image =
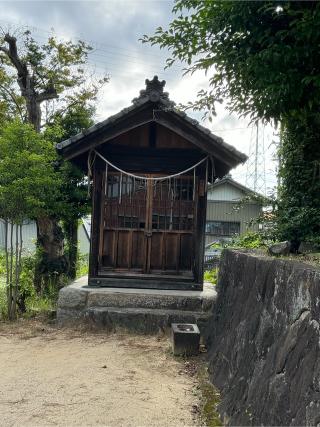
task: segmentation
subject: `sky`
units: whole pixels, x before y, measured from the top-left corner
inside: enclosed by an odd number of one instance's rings
[[[36,39],[44,43],[47,37],[53,33],[60,39],[84,40],[94,48],[89,58],[89,67],[97,76],[110,75],[110,81],[98,95],[96,121],[100,121],[130,105],[132,100],[145,85],[145,79],[158,75],[160,80],[166,80],[165,90],[169,92],[170,98],[178,104],[194,100],[198,91],[207,88],[207,77],[201,73],[183,77],[183,64],[177,64],[172,68],[165,70],[165,61],[170,53],[142,43],[138,40],[145,34],[152,35],[158,26],[167,27],[173,16],[172,12],[173,0],[115,0],[93,1],[0,1],[0,27],[6,30],[15,30],[19,27],[28,27]],[[254,151],[254,142],[256,138],[256,129],[251,126],[248,120],[240,119],[234,114],[229,114],[224,105],[218,104],[216,108],[217,113],[212,122],[202,121],[203,113],[187,113],[195,118],[217,135],[247,155]],[[258,170],[263,174],[263,163],[265,163],[266,187],[267,194],[271,193],[276,184],[276,162],[274,161],[275,145],[272,141],[278,139],[274,136],[275,130],[269,126],[264,129],[260,126],[258,137],[260,149],[264,141],[265,157],[260,157]],[[241,183],[252,187],[253,179],[246,180],[249,168],[244,164],[231,171],[232,177]],[[254,169],[251,160],[248,175]]]

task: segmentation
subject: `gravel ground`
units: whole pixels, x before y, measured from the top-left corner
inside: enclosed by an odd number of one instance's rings
[[[198,398],[196,392],[196,380],[185,368],[184,362],[170,356],[168,339],[121,334],[108,335],[76,330],[59,330],[40,322],[30,321],[22,321],[15,324],[0,324],[0,425],[7,426],[92,426],[194,426],[199,424],[197,417]]]

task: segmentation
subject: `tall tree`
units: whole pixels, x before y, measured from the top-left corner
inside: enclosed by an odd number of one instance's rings
[[[282,185],[279,196],[279,237],[290,239],[295,250],[301,240],[312,240],[320,243],[320,146],[319,142],[320,118],[319,114],[320,94],[320,3],[311,1],[286,1],[282,2],[270,1],[233,1],[223,2],[216,0],[177,0],[172,12],[177,15],[166,30],[158,28],[153,36],[144,36],[143,41],[171,50],[173,56],[167,60],[167,65],[171,66],[176,60],[186,63],[186,73],[192,73],[198,70],[203,70],[207,73],[210,89],[200,91],[196,101],[187,105],[190,109],[206,109],[214,114],[214,104],[218,101],[225,101],[230,111],[238,113],[243,116],[249,116],[254,121],[260,119],[273,122],[281,122],[284,130],[281,173]]]
[[[30,124],[23,124],[19,121],[13,121],[2,126],[0,130],[0,216],[5,222],[6,236],[5,241],[7,296],[8,315],[9,319],[15,319],[16,315],[20,289],[21,256],[22,242],[22,223],[27,218],[50,216],[58,208],[54,205],[59,196],[62,185],[62,175],[56,172],[54,165],[56,158],[56,153],[51,141],[47,140],[43,135],[36,132]]]
[[[63,222],[63,227],[65,236],[67,243],[66,247],[67,249],[66,254],[68,261],[68,274],[71,279],[76,278],[76,267],[78,256],[78,232],[79,220],[84,216],[88,214],[90,210],[90,202],[88,198],[88,186],[86,178],[81,170],[69,162],[59,159],[59,169],[62,176],[62,185],[61,192],[64,203],[64,208],[61,213],[60,217]],[[78,104],[73,106],[64,115],[56,114],[54,122],[56,126],[60,127],[58,131],[52,132],[52,139],[59,142],[76,134],[93,125],[93,117],[96,110],[91,106],[86,104],[82,105]]]
[[[107,78],[99,80],[88,79],[85,69],[85,65],[91,47],[82,41],[74,43],[70,41],[66,42],[59,41],[54,37],[49,37],[47,43],[41,45],[32,37],[30,32],[26,31],[17,39],[13,34],[5,33],[0,42],[0,97],[25,121],[31,124],[37,132],[54,123],[58,114],[61,118],[71,108],[82,106],[95,99],[98,89],[106,82]],[[63,254],[63,235],[59,222],[59,218],[54,212],[50,215],[41,215],[37,217],[38,241],[41,257],[36,274],[36,282],[38,289],[49,271],[57,271],[66,263]],[[6,83],[1,85],[1,74]]]

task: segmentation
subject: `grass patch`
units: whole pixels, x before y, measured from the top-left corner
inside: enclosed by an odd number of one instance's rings
[[[20,316],[30,318],[38,315],[39,314],[50,314],[55,311],[59,289],[55,283],[49,284],[47,288],[39,295],[36,291],[34,285],[34,273],[36,261],[36,257],[35,254],[25,253],[22,258],[22,268],[20,277],[19,292],[25,302],[25,308],[20,310]],[[6,282],[6,275],[5,254],[0,251],[0,320],[2,321],[7,320],[7,302],[5,282]],[[79,254],[78,257],[76,274],[77,278],[88,274],[88,255]],[[60,280],[60,287],[68,284],[70,280],[66,275],[61,275]]]
[[[217,284],[218,276],[218,268],[214,268],[216,269],[209,270],[204,272],[204,281],[206,282],[213,283],[211,284],[215,285]]]
[[[7,304],[5,282],[3,279],[4,278],[0,276],[0,320],[6,320],[7,318]]]
[[[88,274],[89,260],[89,255],[87,254],[79,254],[78,256],[76,274],[76,278],[78,278],[84,276]]]
[[[26,304],[27,310],[23,317],[29,318],[39,315],[37,314],[42,314],[54,312],[56,308],[56,299],[34,295],[34,296],[30,297],[26,300]]]

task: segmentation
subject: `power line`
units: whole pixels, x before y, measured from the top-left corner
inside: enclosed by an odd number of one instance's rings
[[[128,72],[126,73],[120,73],[116,70],[113,68],[107,69],[103,68],[105,67],[97,66],[91,62],[87,67],[88,71],[96,71],[96,69],[100,70],[108,74],[112,78],[114,79],[123,77],[128,78]],[[149,70],[148,73],[149,71],[150,76],[157,74],[160,78],[165,78],[167,83],[173,83],[173,81],[174,77],[163,75],[154,71]],[[130,82],[136,82],[142,84],[145,78],[145,74],[146,70],[142,70],[144,71],[141,71],[142,78],[141,79],[137,77],[137,78],[130,77]]]
[[[133,58],[131,59],[126,59],[126,63],[127,62],[134,64],[141,65],[145,68],[146,66],[150,66],[163,69],[164,68],[164,64],[157,63],[157,64],[149,61],[147,64],[141,60],[139,60],[143,58],[139,57],[125,54],[123,54],[119,52],[112,52],[104,51],[104,53],[97,53],[95,49],[94,51],[89,51],[88,56],[90,58],[95,57],[97,56],[105,59],[109,62],[104,61],[101,59],[95,59],[95,63],[96,62],[104,64],[113,64],[110,60],[110,59],[113,60],[117,58],[117,57],[121,57],[120,59],[124,59],[122,57],[127,58]],[[37,37],[43,40],[46,40],[46,37],[42,36]],[[182,71],[182,69],[177,67],[177,71]],[[146,54],[145,57],[149,57],[149,54]],[[138,58],[138,61],[134,60]],[[109,60],[109,55],[111,57]]]
[[[31,30],[35,32],[42,32],[54,36],[60,37],[64,39],[70,39],[81,40],[91,45],[95,45],[97,51],[98,50],[113,55],[120,55],[129,57],[139,59],[139,57],[132,55],[132,50],[127,48],[121,47],[99,42],[95,40],[87,40],[78,36],[69,38],[60,34],[53,30],[50,31],[33,25],[27,24],[20,24],[16,22],[12,22],[0,19],[0,22],[10,25],[21,26],[27,29]],[[163,56],[148,52],[148,56],[152,56],[161,60],[163,60]],[[107,49],[116,49],[118,52],[111,52]],[[129,54],[119,52],[119,50],[131,53]],[[170,68],[175,67],[180,68],[176,65],[174,65]]]
[[[159,64],[148,62],[137,61],[134,59],[142,59],[135,56],[124,54],[120,52],[111,52],[100,48],[96,48],[105,53],[98,53],[95,51],[88,53],[88,64],[93,64],[96,68],[104,71],[105,72],[117,72],[117,70],[122,71],[121,62],[112,62],[112,60],[127,58],[126,63],[143,66],[145,71],[147,66],[149,74],[155,74],[159,75],[159,77],[168,79],[169,77],[174,78],[178,76],[178,72],[182,72],[182,68],[176,67],[176,73],[174,70],[170,72],[164,71],[166,72],[160,71],[159,73],[159,68],[164,70],[164,64]],[[48,31],[37,27],[25,25],[24,27],[33,30],[35,29],[41,31],[45,32],[49,34],[57,35],[57,33]],[[46,40],[46,37],[37,34],[38,39]],[[94,58],[94,61],[90,60],[96,56],[106,59],[106,61]],[[8,21],[0,20],[0,22],[4,22],[8,23]],[[148,57],[149,53],[144,56]],[[105,65],[107,69],[102,66]],[[118,49],[116,46],[114,49]],[[100,66],[95,64],[101,64]],[[160,56],[157,57],[161,58]]]
[[[97,53],[97,50],[101,50],[102,49],[97,49],[90,53],[89,54],[89,55],[94,56],[99,56],[104,58],[108,58],[108,56],[119,56],[127,58],[130,58],[130,62],[145,65],[145,63],[140,60],[141,58],[142,57],[124,54],[120,52],[110,52],[105,50],[105,52],[103,49],[103,54],[99,53]],[[151,65],[164,67],[164,63],[150,63]],[[181,67],[176,66],[174,67],[170,67],[172,70],[172,68],[176,68],[177,70],[182,71]],[[145,56],[149,56],[149,54],[145,54]],[[135,60],[137,59],[138,61]]]
[[[106,71],[109,69],[111,70],[112,69],[116,71],[118,70],[123,71],[123,67],[121,67],[121,63],[108,62],[98,61],[94,61],[94,62],[89,59],[88,64],[91,64],[96,65],[97,68],[102,69]],[[167,73],[158,70],[154,67],[152,68],[147,66],[143,66],[144,74],[147,72],[154,73],[158,75],[159,77],[163,76],[165,78],[171,77],[174,78],[179,76],[177,74]],[[132,68],[134,65],[138,65],[133,63]]]
[[[96,59],[95,58],[95,63],[105,64],[110,65],[115,65],[115,63],[110,61],[110,59],[113,60],[117,58],[117,56],[128,58],[132,58],[141,59],[141,58],[119,53],[111,52],[107,52],[103,54],[95,53],[97,52],[93,51],[88,53],[88,57],[89,59],[96,56],[103,58],[105,58],[108,62],[102,60]],[[163,69],[164,68],[164,64],[157,63],[159,64],[148,62],[148,63],[141,61],[136,61],[131,59],[127,59],[126,61],[127,63],[131,63],[136,65],[140,65],[144,67],[150,67],[150,66],[158,69],[159,68]],[[46,36],[37,35],[38,39],[46,40]],[[173,76],[174,70],[173,73],[167,72],[165,73],[168,74],[172,74]],[[146,54],[145,57],[149,57],[149,54]],[[182,71],[182,69],[180,68],[176,70]],[[111,55],[111,58],[109,59],[108,55]],[[161,74],[165,74],[162,71]],[[158,74],[160,74],[159,71]],[[124,58],[119,58],[122,59]]]
[[[212,130],[212,132],[225,132],[229,131],[242,130],[249,130],[253,128],[252,126],[248,127],[242,127],[230,129],[222,129]]]

